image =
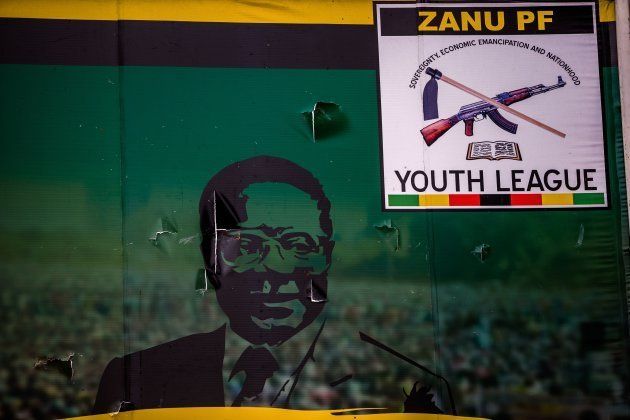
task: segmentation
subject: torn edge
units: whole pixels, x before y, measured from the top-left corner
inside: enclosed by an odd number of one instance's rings
[[[121,402],[117,404],[117,408],[116,406],[112,406],[113,411],[109,413],[109,417],[114,417],[121,413],[122,412],[134,410],[134,408],[135,408],[133,403],[129,401],[119,401]]]
[[[311,117],[312,135],[312,139],[315,144],[316,141],[315,122],[316,115],[315,117],[317,107],[319,103],[320,102],[316,102],[313,107],[312,111],[311,112]]]
[[[213,190],[213,219],[214,233],[213,231],[214,237],[214,254],[213,252],[214,263],[213,268],[214,274],[217,274],[217,264],[218,260],[217,256],[218,248],[218,231],[216,213],[216,190]]]
[[[379,224],[374,224],[373,227],[378,231],[386,235],[393,233],[395,233],[396,237],[394,252],[400,250],[401,246],[400,229],[393,223],[391,219],[387,219]]]
[[[483,263],[488,259],[490,255],[491,249],[490,245],[483,243],[481,244],[476,246],[471,252],[472,255],[476,257],[479,261]]]
[[[54,370],[58,372],[64,376],[70,381],[72,380],[74,372],[73,367],[73,358],[75,357],[75,353],[73,352],[68,354],[65,358],[51,357],[45,357],[38,358],[34,364],[32,369],[39,370]]]
[[[585,231],[584,224],[580,224],[578,232],[578,237],[575,246],[575,248],[580,248],[583,244]]]
[[[310,283],[310,298],[311,302],[317,303],[322,302],[327,302],[327,296],[325,292],[311,279]]]
[[[158,241],[161,236],[175,235],[175,233],[167,230],[161,230],[163,231],[158,231],[153,234],[155,235],[148,237],[149,241],[156,245]]]
[[[199,269],[196,276],[195,283],[195,290],[200,294],[203,296],[209,289],[209,282],[206,269],[205,268],[203,269]]]
[[[158,246],[159,237],[164,236],[176,235],[180,232],[175,221],[171,221],[168,217],[164,216],[160,218],[160,222],[161,230],[156,231],[153,235],[148,238],[153,245]]]
[[[216,190],[213,190],[213,215],[214,237],[214,265],[213,270],[214,274],[218,274],[217,268],[218,258],[218,231],[226,232],[230,229],[222,229],[217,226],[217,216],[216,218],[217,213],[216,208],[217,210],[216,201]]]
[[[306,119],[310,118],[312,140],[315,144],[320,136],[318,136],[318,131],[326,131],[327,127],[325,125],[328,123],[335,122],[343,123],[343,117],[340,105],[334,102],[320,101],[316,101],[313,106],[312,110],[301,113]],[[327,106],[330,110],[326,111]],[[325,132],[322,136],[326,137]],[[318,125],[319,127],[322,130],[318,130]]]

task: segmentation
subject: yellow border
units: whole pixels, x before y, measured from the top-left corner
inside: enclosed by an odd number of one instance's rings
[[[93,20],[140,20],[163,21],[262,23],[344,24],[372,24],[372,0],[240,0],[129,0],[54,0],[0,0],[0,17]]]
[[[614,0],[599,0],[599,22],[613,22],[616,20],[615,9],[615,4]]]
[[[373,24],[372,0],[180,0],[0,0],[0,17],[89,20],[135,20],[168,21],[255,23],[333,24]],[[601,22],[615,21],[615,11],[614,2],[607,0],[599,0]]]
[[[483,420],[476,418],[431,414],[403,413],[378,413],[377,409],[319,410],[294,410],[263,407],[208,407],[206,408],[170,408],[137,410],[117,413],[114,417],[110,414],[104,414],[72,418],[76,420],[123,420],[179,420],[184,419],[207,420],[240,420],[244,419],[253,420]],[[362,410],[372,414],[355,414],[353,410]],[[344,413],[344,415],[332,415]]]

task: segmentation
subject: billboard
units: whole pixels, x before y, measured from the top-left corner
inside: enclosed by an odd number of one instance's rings
[[[384,205],[386,209],[479,209],[566,208],[571,205],[586,208],[607,207],[606,159],[602,119],[599,53],[596,29],[596,5],[592,3],[445,4],[388,3],[376,4],[379,41],[379,80],[383,159]],[[503,110],[462,88],[468,87],[509,107]],[[454,79],[457,85],[444,82],[442,74]],[[521,115],[507,114],[514,107]]]
[[[0,417],[13,418],[157,418],[310,418],[343,415],[355,417],[538,419],[624,418],[628,411],[628,335],[626,277],[627,218],[613,14],[609,2],[458,2],[178,1],[36,1],[0,2],[1,139],[0,271],[2,278],[0,337]]]

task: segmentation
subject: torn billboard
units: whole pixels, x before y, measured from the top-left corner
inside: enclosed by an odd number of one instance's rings
[[[18,1],[0,2],[0,66],[2,90],[0,181],[3,192],[0,267],[2,274],[0,418],[110,418],[312,418],[342,415],[363,418],[621,419],[630,416],[628,324],[626,281],[627,216],[614,27],[613,2],[456,2],[200,1]]]

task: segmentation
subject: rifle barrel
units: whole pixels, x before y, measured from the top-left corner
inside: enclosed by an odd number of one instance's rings
[[[494,99],[487,96],[452,79],[442,74],[441,80],[480,99],[506,112],[516,116],[528,122],[552,133],[562,138],[566,138],[566,134],[537,120],[511,108]]]

